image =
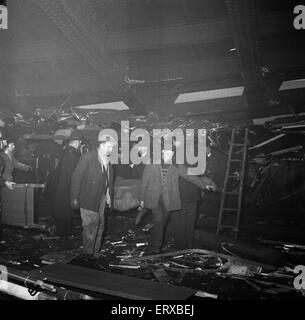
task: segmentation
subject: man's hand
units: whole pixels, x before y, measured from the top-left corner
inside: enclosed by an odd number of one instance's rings
[[[10,181],[6,181],[5,184],[6,187],[11,190],[14,190],[14,187],[15,183]]]
[[[76,199],[72,199],[71,202],[71,204],[70,204],[73,209],[75,210],[79,208],[80,206],[79,205],[79,201]]]
[[[203,177],[202,179],[206,184],[205,189],[207,189],[209,191],[214,191],[218,190],[218,188],[216,184],[211,179],[207,177]]]
[[[217,189],[217,187],[211,185],[208,185],[208,187],[207,185],[205,189],[208,191],[212,191],[215,192]]]

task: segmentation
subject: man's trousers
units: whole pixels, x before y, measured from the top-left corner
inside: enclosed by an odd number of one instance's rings
[[[105,225],[105,208],[106,200],[104,196],[101,201],[101,206],[100,204],[99,212],[96,212],[82,208],[80,210],[81,214],[83,233],[82,231],[83,243],[83,253],[93,255],[98,257],[101,248],[103,237]]]
[[[198,201],[191,202],[182,202],[182,210],[176,211],[171,214],[170,225],[174,237],[176,249],[180,250],[187,249],[192,249],[193,247],[194,234],[197,217]]]
[[[165,233],[166,233],[167,226],[169,215],[169,213],[165,208],[163,204],[162,200],[161,200],[158,205],[158,206],[152,209],[153,221],[154,226],[151,233],[151,237],[149,246],[149,250],[153,253],[158,253],[160,252],[163,245]]]

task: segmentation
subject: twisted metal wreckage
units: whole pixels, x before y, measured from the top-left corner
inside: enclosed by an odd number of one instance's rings
[[[59,263],[27,272],[14,270],[6,260],[0,261],[8,267],[7,274],[10,285],[1,291],[22,299],[45,299],[49,300],[64,299],[102,299],[106,296],[119,297],[125,299],[187,299],[193,297],[218,299],[223,297],[214,289],[213,293],[198,289],[188,289],[183,286],[183,279],[189,276],[234,279],[240,281],[261,295],[273,295],[293,292],[301,295],[305,292],[295,290],[293,283],[295,276],[292,264],[281,265],[279,255],[274,264],[265,263],[266,257],[274,254],[273,248],[280,248],[282,254],[298,248],[301,253],[305,246],[289,243],[260,239],[264,245],[271,245],[273,249],[264,248],[266,256],[258,262],[238,257],[236,251],[242,256],[251,247],[223,238],[218,238],[219,250],[213,251],[197,249],[166,253],[161,255],[142,257],[143,252],[136,250],[116,252],[115,260],[110,261],[105,271],[87,270],[81,267]],[[304,167],[304,153],[305,141],[304,137],[305,119],[299,117],[297,123],[292,117],[291,124],[287,124],[287,119],[274,120],[263,125],[255,125],[249,122],[236,124],[222,123],[214,123],[195,117],[182,118],[170,116],[165,120],[152,112],[146,116],[134,116],[124,111],[83,112],[75,109],[50,111],[37,109],[31,121],[25,121],[20,115],[16,115],[13,120],[4,119],[2,125],[7,135],[18,135],[30,140],[44,140],[56,135],[57,130],[72,127],[81,129],[89,142],[101,128],[118,128],[121,120],[129,120],[131,131],[135,128],[143,128],[151,132],[153,128],[182,129],[206,129],[210,144],[227,156],[232,128],[242,131],[244,127],[250,128],[247,178],[245,196],[245,210],[250,207],[263,212],[290,199],[300,198],[303,196],[305,172]],[[125,275],[116,275],[108,272],[110,267],[110,272],[122,271],[134,272],[133,276],[149,271],[159,283],[150,282]],[[127,241],[123,236],[121,241],[107,242],[112,249],[117,248]],[[262,248],[252,248],[252,253],[257,254]],[[61,136],[63,140],[69,136]]]

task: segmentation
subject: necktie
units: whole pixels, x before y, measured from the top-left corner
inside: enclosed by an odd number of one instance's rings
[[[109,182],[108,171],[109,166],[107,166],[107,169],[103,164],[103,170],[106,176],[106,180],[105,195],[107,192],[107,190],[109,186]]]

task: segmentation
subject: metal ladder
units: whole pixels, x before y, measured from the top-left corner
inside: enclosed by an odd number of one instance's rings
[[[243,188],[244,182],[246,162],[247,158],[248,136],[248,129],[244,129],[244,134],[241,143],[237,143],[237,129],[232,130],[231,140],[226,171],[223,192],[221,197],[221,201],[216,234],[219,235],[225,230],[233,232],[234,239],[237,239],[239,230],[239,225],[241,213],[242,205]],[[225,222],[225,220],[230,218],[230,222]],[[231,202],[229,206],[227,202]]]

